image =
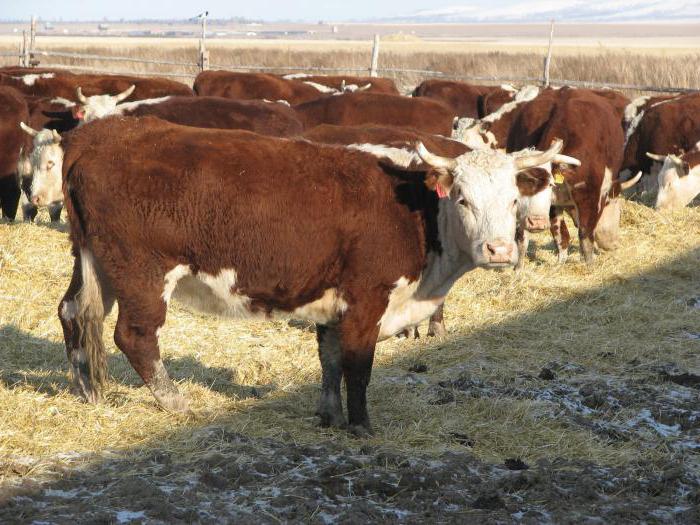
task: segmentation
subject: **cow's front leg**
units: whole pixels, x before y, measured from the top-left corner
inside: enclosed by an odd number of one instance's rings
[[[63,204],[59,202],[60,203],[54,203],[49,205],[48,208],[49,215],[52,222],[60,222],[61,213],[63,208]]]
[[[516,236],[515,238],[518,250],[519,255],[518,260],[514,269],[516,271],[520,271],[523,269],[527,255],[527,251],[529,242],[528,233],[526,229],[519,225],[516,229]]]
[[[447,333],[444,322],[444,304],[443,302],[431,316],[429,321],[428,336],[431,337],[444,337]]]
[[[341,394],[342,364],[338,327],[334,325],[320,325],[316,327],[319,357],[322,369],[322,387],[317,412],[322,427],[345,427],[346,421],[343,412]]]
[[[564,264],[568,258],[568,251],[570,244],[570,235],[564,217],[564,213],[562,209],[552,207],[550,211],[550,229],[557,251],[557,259],[559,264]]]

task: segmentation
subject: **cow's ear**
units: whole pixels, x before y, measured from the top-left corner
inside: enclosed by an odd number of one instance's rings
[[[439,169],[431,169],[426,173],[425,182],[428,189],[435,191],[441,196],[448,196],[454,183],[454,178],[452,174]]]
[[[550,175],[547,170],[539,168],[530,168],[518,172],[516,176],[517,185],[521,195],[525,197],[532,196],[544,190],[550,183]]]
[[[84,120],[85,114],[84,109],[82,105],[76,105],[72,107],[70,107],[72,115],[75,120]]]

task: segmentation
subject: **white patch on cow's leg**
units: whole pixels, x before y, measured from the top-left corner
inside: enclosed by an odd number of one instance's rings
[[[175,385],[170,378],[160,358],[153,362],[154,374],[146,384],[161,407],[168,412],[183,413],[189,411],[189,404],[186,398],[181,395]]]
[[[78,312],[78,306],[76,301],[63,301],[60,314],[61,318],[66,321],[71,321],[77,316]]]
[[[164,280],[164,290],[162,294],[163,301],[168,304],[176,287],[178,282],[186,275],[191,275],[191,271],[189,265],[178,265],[166,273]]]
[[[341,394],[342,364],[340,340],[337,326],[317,325],[318,351],[322,369],[322,388],[317,411],[321,427],[342,427],[346,425],[346,420],[343,413]]]

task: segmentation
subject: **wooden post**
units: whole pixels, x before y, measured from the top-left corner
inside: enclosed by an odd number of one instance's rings
[[[550,71],[552,52],[554,29],[555,22],[552,18],[551,23],[549,41],[548,50],[547,55],[544,60],[544,69],[543,82],[545,87],[549,87],[550,83]]]
[[[199,45],[199,65],[200,71],[204,71],[209,69],[209,53],[206,47],[206,22],[208,14],[208,11],[204,11],[200,16],[202,23],[202,31],[200,40]]]
[[[374,34],[374,39],[371,59],[370,70],[369,72],[371,77],[378,77],[378,67],[379,49],[380,39],[378,34]]]
[[[22,56],[20,59],[20,65],[23,67],[28,67],[29,61],[29,40],[26,29],[22,31],[23,36],[22,49]]]
[[[36,17],[32,14],[31,21],[30,29],[29,48],[27,52],[35,50],[36,36]],[[28,57],[26,67],[33,67],[36,65],[33,60],[34,55],[28,52]]]

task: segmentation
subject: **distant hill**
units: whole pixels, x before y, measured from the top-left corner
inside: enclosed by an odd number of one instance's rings
[[[488,3],[478,2],[466,3],[445,8],[422,10],[411,14],[389,18],[384,20],[395,22],[420,23],[495,23],[540,22],[550,19],[561,21],[606,23],[641,22],[700,21],[700,2],[679,0],[654,0],[650,1],[632,0],[615,0],[608,2],[593,2],[589,0],[531,0],[508,6],[498,1]]]

